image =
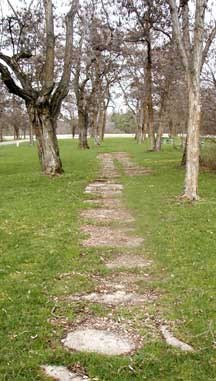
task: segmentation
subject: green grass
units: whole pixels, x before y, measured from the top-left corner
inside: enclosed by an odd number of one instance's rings
[[[216,380],[215,350],[213,344],[215,340],[215,294],[216,212],[215,189],[216,179],[213,173],[201,173],[200,178],[199,190],[201,201],[195,204],[179,202],[176,196],[182,192],[184,173],[179,166],[181,153],[170,146],[164,146],[161,153],[145,152],[145,147],[127,139],[107,139],[101,147],[82,152],[77,149],[77,142],[63,141],[60,145],[65,175],[56,179],[48,179],[40,174],[35,147],[31,147],[27,145],[0,147],[0,304],[0,381],[26,381],[47,380],[38,368],[44,363],[70,366],[79,361],[91,377],[98,377],[100,381],[167,380],[197,381]],[[79,210],[85,206],[82,202],[85,197],[83,193],[85,187],[92,179],[96,178],[99,165],[96,157],[98,152],[110,152],[114,151],[128,151],[140,165],[152,168],[152,174],[133,178],[122,175],[122,181],[124,185],[124,201],[135,217],[137,233],[145,239],[144,254],[153,260],[150,280],[141,282],[140,289],[150,288],[159,290],[161,296],[153,308],[154,315],[173,323],[174,334],[194,346],[196,353],[186,354],[167,346],[159,337],[152,341],[147,341],[142,349],[132,356],[116,357],[107,357],[94,354],[72,353],[63,350],[60,340],[64,334],[62,325],[52,326],[50,322],[55,304],[54,297],[76,292],[92,291],[94,287],[93,279],[84,275],[96,273],[102,275],[108,273],[99,257],[107,252],[79,247],[80,232]],[[62,302],[56,306],[55,314],[67,317],[72,321],[79,315],[85,314],[85,304],[67,306]],[[91,304],[89,308],[92,314],[103,316],[110,311]],[[71,272],[80,272],[70,277],[60,279],[59,274]],[[123,309],[122,314],[130,313]],[[129,364],[134,370],[130,371]]]

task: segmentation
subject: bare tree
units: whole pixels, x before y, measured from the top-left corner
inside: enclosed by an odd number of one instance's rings
[[[204,39],[205,14],[207,2],[204,0],[196,0],[195,7],[195,15],[193,29],[193,36],[191,41],[190,29],[189,0],[180,1],[180,6],[182,14],[182,24],[180,21],[178,14],[178,9],[176,0],[168,0],[171,14],[174,34],[179,51],[181,59],[186,75],[188,91],[188,97],[189,105],[188,109],[187,144],[187,152],[185,184],[183,197],[189,200],[198,200],[198,185],[199,163],[199,134],[201,110],[200,93],[200,76],[204,62],[207,56],[209,48],[216,34],[216,27],[213,28],[206,42],[205,47],[203,47]]]
[[[18,23],[20,27],[20,34],[18,40],[12,37],[12,45],[17,44],[17,50],[13,49],[13,55],[9,56],[0,51],[0,72],[4,83],[10,92],[16,95],[24,100],[37,140],[39,157],[44,174],[49,175],[57,175],[63,172],[56,135],[56,131],[57,119],[60,112],[61,104],[68,92],[71,71],[73,48],[73,25],[79,1],[73,0],[69,11],[65,18],[66,32],[63,66],[62,74],[60,80],[56,77],[55,66],[55,40],[54,27],[53,4],[51,0],[44,0],[43,4],[45,21],[45,29],[44,54],[39,55],[42,62],[41,76],[38,80],[37,87],[34,79],[26,73],[27,64],[28,60],[32,59],[36,66],[37,62],[34,56],[34,52],[30,51],[29,36],[25,29],[25,25],[19,20],[19,16],[15,11],[15,17],[18,18]]]

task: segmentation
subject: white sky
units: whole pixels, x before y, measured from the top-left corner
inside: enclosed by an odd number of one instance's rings
[[[54,6],[58,8],[58,14],[61,10],[61,14],[65,13],[70,4],[70,1],[68,0],[54,0],[53,2]],[[24,5],[25,6],[26,4],[27,8],[32,1],[33,0],[10,0],[11,3],[15,10],[17,10]],[[4,16],[11,12],[11,10],[8,4],[7,0],[0,0],[0,10],[3,15]],[[34,3],[37,3],[37,0],[35,0]]]

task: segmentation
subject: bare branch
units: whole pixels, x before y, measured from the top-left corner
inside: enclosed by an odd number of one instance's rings
[[[203,50],[202,59],[202,68],[204,64],[210,48],[212,43],[216,36],[216,23],[215,25],[212,29],[209,35],[204,48]]]
[[[13,12],[18,22],[20,23],[20,20],[18,15],[10,0],[7,0],[7,2],[9,6]]]
[[[175,0],[168,0],[169,5],[170,9],[171,16],[173,24],[173,30],[175,38],[181,57],[184,68],[188,71],[189,70],[189,66],[188,55],[185,48],[181,34],[181,30],[179,21],[178,16],[178,12],[176,2]]]
[[[204,26],[204,22],[206,5],[206,1],[204,0],[197,0],[196,3],[195,21],[194,28],[194,37],[193,58],[193,62],[194,66],[197,62],[199,69],[199,74],[200,74],[202,66],[203,48],[203,42]]]
[[[16,84],[11,75],[7,67],[0,63],[0,71],[2,79],[2,80],[8,89],[10,93],[12,93],[20,97],[26,101],[26,102],[30,102],[32,100],[32,96],[30,93],[16,85]]]
[[[69,89],[69,83],[70,79],[72,62],[73,54],[73,30],[74,20],[76,15],[78,11],[79,4],[79,0],[73,0],[71,7],[65,19],[66,27],[66,38],[64,58],[64,64],[63,73],[61,79],[57,88],[53,95],[51,104],[52,103],[53,112],[56,116],[59,113],[62,100],[66,97]]]
[[[45,17],[46,23],[46,50],[45,69],[44,67],[45,75],[44,74],[45,82],[45,92],[48,89],[53,87],[54,75],[54,47],[55,43],[54,32],[53,9],[52,0],[44,0]]]

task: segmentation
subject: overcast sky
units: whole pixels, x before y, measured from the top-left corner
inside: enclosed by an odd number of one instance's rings
[[[58,13],[61,12],[62,14],[66,12],[69,6],[70,2],[69,0],[54,0],[53,3],[58,9]],[[10,0],[11,3],[16,10],[20,8],[21,6],[25,5],[28,7],[32,0]],[[11,13],[11,10],[8,4],[7,0],[0,0],[1,14],[2,12],[3,16],[8,15],[6,14]],[[37,0],[35,0],[34,3],[37,3]]]

